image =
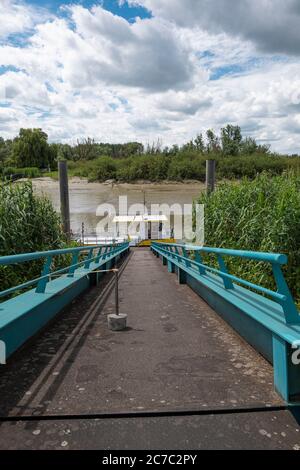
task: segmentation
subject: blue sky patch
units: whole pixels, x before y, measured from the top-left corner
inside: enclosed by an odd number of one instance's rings
[[[215,81],[213,80],[218,80],[223,77],[227,75],[239,74],[243,72],[245,70],[243,66],[239,64],[233,64],[229,65],[226,65],[212,69],[212,74],[211,72],[210,80]]]
[[[14,72],[19,72],[22,70],[18,68],[13,66],[6,66],[0,65],[0,75],[2,75],[6,73],[11,71]]]
[[[243,62],[224,65],[219,67],[211,68],[210,80],[214,81],[226,76],[237,75],[244,74],[242,73],[249,72],[258,67],[263,65],[265,59],[256,57],[250,57],[247,61]]]
[[[55,89],[54,88],[49,82],[45,82],[45,85],[48,91],[54,93],[55,93]]]
[[[212,51],[208,50],[204,50],[206,51],[202,51],[197,54],[197,56],[201,59],[212,59],[216,56],[215,55]]]
[[[44,8],[55,14],[59,14],[60,7],[68,5],[81,5],[86,8],[90,8],[98,5],[111,12],[126,19],[128,22],[133,22],[136,17],[145,18],[151,17],[151,13],[146,9],[142,7],[136,6],[129,6],[126,2],[120,6],[118,0],[101,0],[103,1],[96,0],[67,0],[63,1],[59,0],[28,0],[27,3],[33,5]]]
[[[114,111],[115,111],[119,108],[118,104],[114,103],[109,103],[109,107]]]
[[[28,41],[32,36],[32,30],[27,30],[29,31],[16,33],[10,35],[6,38],[5,39],[0,41],[0,46],[5,45],[15,47],[27,47],[28,45]]]

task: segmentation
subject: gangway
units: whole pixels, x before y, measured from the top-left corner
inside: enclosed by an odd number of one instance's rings
[[[63,253],[51,252],[19,255],[0,258],[1,265],[45,259],[44,270],[38,279],[2,292],[3,301],[0,305],[0,338],[8,343],[8,362],[0,367],[0,448],[46,449],[138,449],[195,449],[246,448],[267,449],[296,449],[300,448],[299,421],[299,366],[291,362],[292,344],[300,335],[298,313],[281,271],[287,257],[279,254],[244,252],[186,245],[154,242],[150,248],[130,248],[127,243],[102,247],[81,247],[62,254],[70,258],[68,266],[57,270],[51,270],[51,260]],[[271,263],[278,289],[273,291],[239,278],[228,272],[226,261],[229,256]],[[114,311],[113,277],[104,276],[99,272],[116,264],[120,270],[119,283],[120,312],[128,313],[128,329],[118,334],[108,330],[106,316]],[[7,295],[19,293],[21,288],[30,289],[8,300]],[[213,255],[219,264],[210,264]]]

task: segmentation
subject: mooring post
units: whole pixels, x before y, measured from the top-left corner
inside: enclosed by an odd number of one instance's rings
[[[70,220],[69,197],[68,180],[67,161],[59,161],[58,164],[59,178],[60,192],[60,196],[61,214],[64,233],[65,233],[68,239],[70,239]]]
[[[208,195],[215,191],[215,183],[216,179],[215,175],[216,171],[216,161],[214,160],[207,160],[206,163],[206,187],[207,193]]]
[[[116,315],[119,316],[119,303],[118,286],[118,269],[115,269],[115,303]]]
[[[121,331],[126,330],[127,324],[127,314],[123,314],[119,312],[119,292],[118,294],[119,274],[118,269],[114,269],[115,277],[115,313],[107,316],[108,324],[108,328],[113,331]]]
[[[82,243],[84,246],[84,243],[85,229],[84,222],[82,222],[81,231],[81,237]]]

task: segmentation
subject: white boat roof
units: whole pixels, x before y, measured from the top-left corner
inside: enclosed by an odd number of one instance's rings
[[[146,215],[125,216],[115,216],[113,220],[114,223],[123,223],[134,222],[138,223],[147,222],[167,222],[168,220],[167,216],[163,215],[148,215],[144,214]]]

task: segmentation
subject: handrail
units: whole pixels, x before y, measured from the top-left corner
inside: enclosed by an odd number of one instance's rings
[[[46,259],[42,273],[39,277],[28,281],[0,292],[0,298],[34,285],[37,284],[36,293],[44,293],[48,282],[49,282],[52,276],[58,276],[68,272],[68,277],[74,277],[77,269],[83,267],[88,271],[92,262],[100,263],[101,259],[103,261],[114,256],[128,248],[129,244],[128,242],[111,245],[101,245],[78,247],[64,249],[14,255],[0,257],[0,265],[11,265],[41,259]],[[68,254],[73,255],[71,264],[58,270],[51,272],[51,268],[53,257]],[[83,261],[78,262],[79,255],[83,252],[88,254]],[[98,250],[95,256],[94,254],[94,250]]]
[[[0,257],[0,265],[7,265],[16,264],[20,263],[48,257],[49,256],[56,256],[60,255],[71,254],[83,251],[87,251],[87,250],[100,248],[100,246],[108,246],[103,244],[104,245],[84,246],[71,248],[54,250],[28,253],[13,255],[4,256]]]
[[[200,247],[195,245],[177,244],[168,244],[168,246],[174,247],[183,248],[189,251],[197,251],[207,253],[218,254],[228,256],[238,257],[252,260],[278,263],[282,265],[287,264],[288,260],[286,255],[284,254],[248,251],[237,250],[218,248],[204,247]]]
[[[193,274],[197,272],[197,276],[207,276],[207,271],[221,277],[224,285],[224,289],[234,291],[235,287],[234,282],[269,296],[275,301],[281,305],[284,313],[286,323],[293,324],[300,324],[300,316],[282,272],[281,266],[287,264],[288,260],[287,256],[282,254],[245,251],[218,248],[204,247],[200,247],[195,245],[175,244],[170,244],[154,242],[151,245],[153,250],[165,257],[171,262],[175,260],[180,268]],[[269,263],[272,267],[274,277],[277,287],[277,292],[253,283],[229,273],[226,265],[223,256],[229,256]],[[219,264],[219,270],[213,267],[203,263],[201,254],[213,254],[217,256],[217,260]],[[194,258],[189,257],[191,252],[194,252]]]

